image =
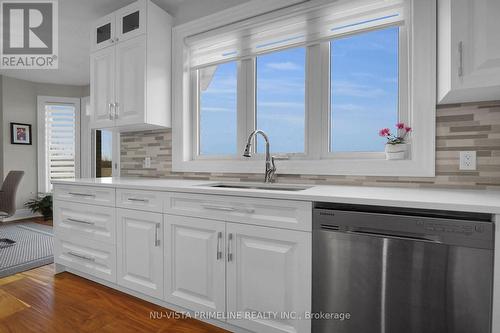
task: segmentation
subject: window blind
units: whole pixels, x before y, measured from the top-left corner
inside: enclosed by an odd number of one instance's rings
[[[279,11],[226,26],[186,38],[185,43],[189,50],[190,66],[193,69],[230,61],[243,59],[257,55],[295,46],[310,44],[351,33],[379,27],[404,24],[405,16],[405,0],[353,0],[349,1],[339,1],[327,6],[299,11],[295,13],[284,15],[279,15]]]
[[[55,180],[71,178],[75,178],[76,172],[76,111],[74,106],[70,105],[60,105],[50,104],[45,106],[45,123],[46,145],[46,157],[48,178],[49,182]]]

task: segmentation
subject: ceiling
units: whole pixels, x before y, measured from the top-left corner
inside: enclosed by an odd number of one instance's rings
[[[89,84],[90,67],[89,63],[90,43],[90,23],[95,20],[133,2],[132,0],[59,0],[59,68],[55,70],[0,70],[0,74],[21,79],[37,82],[71,85],[85,85]],[[174,17],[174,25],[181,24],[200,17],[215,13],[224,9],[249,1],[250,0],[152,0]]]

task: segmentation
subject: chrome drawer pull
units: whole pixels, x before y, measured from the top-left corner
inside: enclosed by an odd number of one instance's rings
[[[232,207],[222,206],[213,205],[207,204],[202,204],[202,207],[206,209],[212,210],[225,211],[235,211],[236,209]]]
[[[82,220],[71,218],[66,218],[66,221],[71,222],[84,224],[91,225],[95,225],[95,223],[93,222]]]
[[[255,209],[251,208],[237,208],[225,206],[221,206],[208,204],[202,204],[202,207],[206,209],[213,210],[221,211],[232,212],[240,211],[251,214],[255,212]]]
[[[128,201],[139,202],[143,202],[145,203],[149,201],[150,200],[145,199],[131,198],[127,198]]]
[[[69,195],[77,196],[86,197],[95,197],[95,194],[89,194],[81,193],[73,192],[69,192]]]
[[[229,233],[228,238],[228,253],[227,258],[228,262],[231,262],[233,260],[232,245],[233,234],[231,233]]]
[[[159,231],[160,227],[160,223],[157,223],[155,226],[155,247],[156,247],[160,246]]]
[[[81,254],[70,251],[66,253],[68,254],[75,257],[85,260],[92,261],[90,262],[95,262],[96,259],[93,257],[86,256]]]
[[[222,257],[221,241],[222,239],[222,232],[218,232],[217,241],[217,251],[216,256],[217,260],[220,260]]]

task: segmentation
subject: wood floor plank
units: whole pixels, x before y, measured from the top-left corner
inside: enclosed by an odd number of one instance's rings
[[[178,319],[174,318],[150,319],[150,311],[171,311],[164,308],[66,272],[54,276],[54,265],[47,265],[6,278],[0,279],[0,333],[66,333],[71,332],[80,333],[108,332],[127,333],[147,332],[156,333],[178,332],[201,333],[223,333],[227,331],[193,319]]]

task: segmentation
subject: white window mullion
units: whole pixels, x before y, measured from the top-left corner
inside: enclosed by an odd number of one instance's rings
[[[324,75],[322,65],[322,48],[320,44],[316,44],[308,47],[307,49],[306,64],[307,68],[306,73],[306,125],[305,132],[306,155],[311,159],[320,159],[324,139],[323,136],[324,119],[323,101],[324,95],[322,87],[324,81],[323,77]]]
[[[243,151],[249,134],[255,129],[255,63],[254,59],[245,59],[240,62],[238,68],[238,93],[237,136],[237,148]],[[239,151],[238,149],[237,154],[239,157]]]

